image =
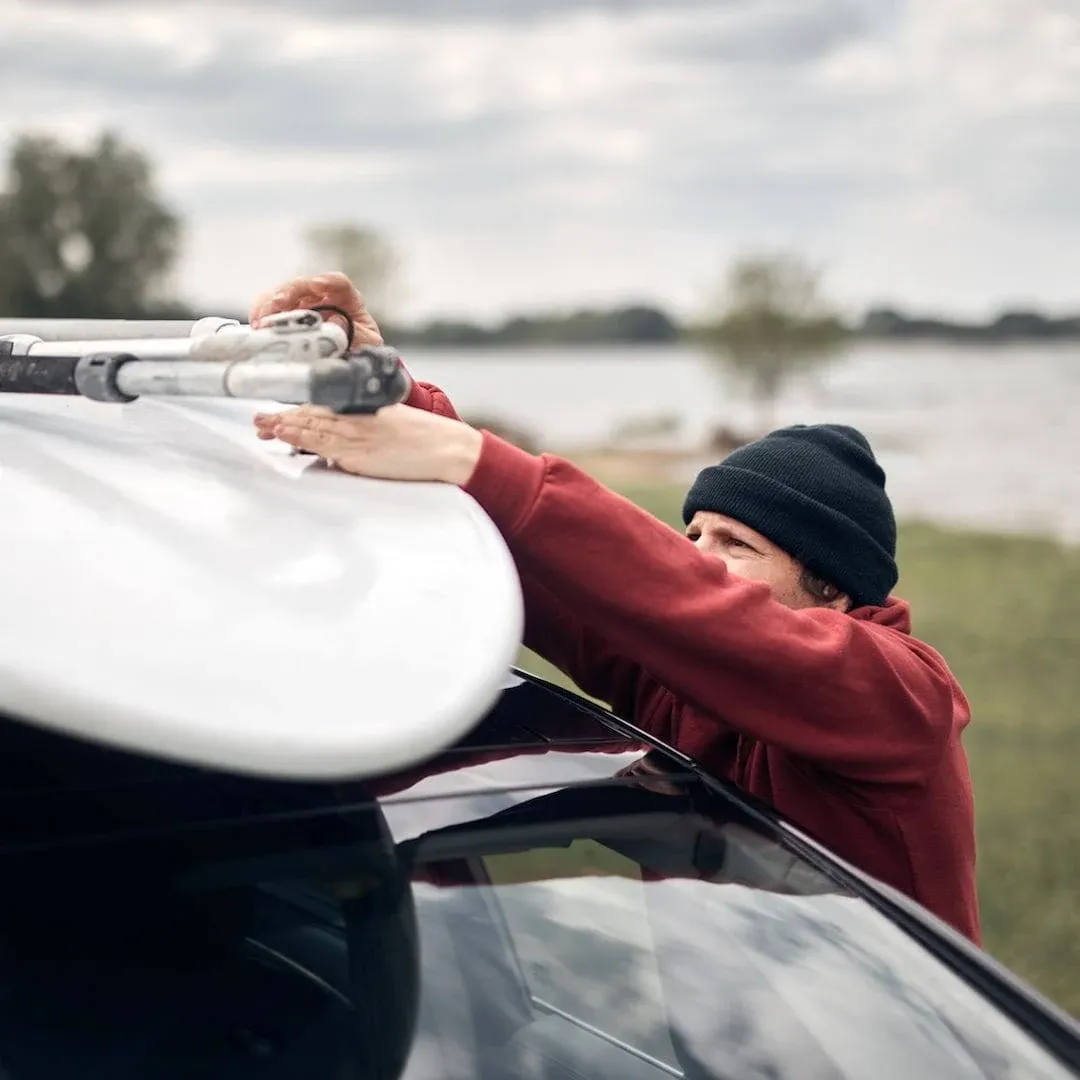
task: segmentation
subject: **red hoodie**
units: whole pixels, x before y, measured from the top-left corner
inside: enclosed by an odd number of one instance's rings
[[[719,558],[704,554],[679,533],[558,457],[530,455],[486,431],[479,463],[465,489],[497,524],[514,558],[522,581],[526,613],[525,643],[617,713],[767,803],[843,859],[910,896],[975,942],[981,941],[975,874],[974,806],[968,764],[960,736],[971,718],[967,699],[940,654],[912,636],[909,606],[899,599],[845,613],[825,608],[791,610],[773,599],[767,586],[734,577]],[[434,386],[416,383],[407,404],[457,418],[450,400]]]

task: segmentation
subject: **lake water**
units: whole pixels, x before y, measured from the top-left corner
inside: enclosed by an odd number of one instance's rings
[[[790,384],[777,401],[775,424],[834,421],[852,424],[866,432],[888,474],[888,486],[899,515],[1003,530],[1047,533],[1080,542],[1080,345],[983,348],[940,345],[861,345],[810,377]],[[546,349],[488,351],[410,350],[406,359],[415,376],[442,385],[462,412],[492,414],[531,430],[552,451],[603,444],[623,422],[671,415],[679,418],[678,443],[696,447],[707,430],[721,424],[753,429],[758,418],[743,389],[724,375],[706,355],[691,347],[658,348]]]

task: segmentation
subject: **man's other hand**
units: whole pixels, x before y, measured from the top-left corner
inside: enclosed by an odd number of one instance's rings
[[[263,419],[259,425],[262,438],[276,438],[296,448],[319,456],[338,469],[361,476],[392,480],[444,482],[464,486],[471,477],[479,460],[483,439],[482,432],[459,421],[403,405],[394,405],[382,409],[373,415],[341,415],[323,407],[307,406]]]
[[[383,340],[378,325],[367,309],[364,299],[349,279],[341,272],[330,272],[317,275],[296,277],[261,295],[254,303],[249,314],[249,324],[256,328],[266,316],[281,312],[330,305],[341,309],[347,313],[353,322],[353,336],[350,346],[356,348],[366,345],[383,345]],[[348,333],[348,328],[340,317],[325,311],[323,315],[325,320],[334,322]]]

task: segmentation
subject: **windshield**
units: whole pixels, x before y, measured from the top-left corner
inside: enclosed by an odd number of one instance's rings
[[[760,1078],[1062,1077],[1068,1074],[987,1002],[875,912],[790,851],[752,813],[712,796],[699,781],[650,758],[650,769],[626,774],[627,753],[582,754],[548,746],[543,759],[574,761],[579,780],[556,790],[447,788],[448,793],[421,799],[422,782],[379,801],[363,786],[276,785],[161,767],[124,774],[80,767],[58,779],[55,759],[43,775],[9,755],[0,859],[6,884],[0,899],[0,1067],[11,1080],[43,1078],[278,1077],[434,1080],[525,1078]]]
[[[458,959],[426,974],[428,1014],[434,1022],[441,1001],[469,1001],[482,1021],[471,1037],[456,1041],[463,1067],[453,1074],[430,1071],[421,1063],[446,1053],[445,1044],[422,1046],[429,1028],[422,1026],[409,1077],[478,1074],[497,1076],[760,1078],[1059,1077],[1069,1075],[981,997],[862,901],[845,892],[739,815],[724,820],[700,808],[693,783],[560,792],[502,812],[486,824],[455,826],[417,841],[416,895],[422,934],[453,941]]]

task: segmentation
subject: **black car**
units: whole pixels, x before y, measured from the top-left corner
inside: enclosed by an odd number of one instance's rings
[[[584,699],[518,672],[490,713],[461,744],[411,773],[344,785],[267,782],[153,761],[61,738],[9,720],[0,725],[2,920],[0,925],[0,1076],[8,1080],[211,1080],[246,1077],[404,1080],[638,1080],[685,1077],[695,1080],[925,1080],[929,1078],[1054,1080],[1080,1075],[1080,1026],[915,904],[838,861],[765,808]]]

